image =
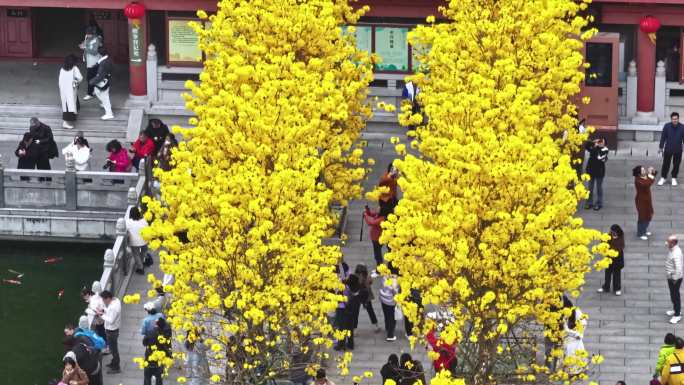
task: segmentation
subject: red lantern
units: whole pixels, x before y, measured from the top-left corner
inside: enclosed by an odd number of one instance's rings
[[[643,18],[640,22],[640,30],[648,35],[652,43],[655,44],[656,40],[656,32],[660,29],[661,25],[660,21],[654,17],[649,15]]]
[[[124,8],[124,15],[129,19],[140,19],[144,16],[145,12],[145,8],[142,4],[135,2],[133,2],[129,4]]]

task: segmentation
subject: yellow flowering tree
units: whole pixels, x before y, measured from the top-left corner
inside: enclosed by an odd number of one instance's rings
[[[214,374],[214,382],[262,384],[271,378],[285,376],[293,366],[313,368],[323,345],[329,347],[335,334],[326,317],[338,304],[341,285],[334,270],[341,256],[339,247],[322,245],[322,240],[331,235],[337,221],[329,206],[345,203],[360,192],[358,183],[365,175],[361,149],[352,147],[371,111],[365,101],[372,74],[369,56],[355,47],[352,30],[343,34],[343,26],[354,24],[365,10],[354,11],[345,0],[262,0],[256,1],[222,0],[215,15],[198,12],[199,17],[211,23],[206,27],[193,23],[207,58],[198,85],[189,84],[193,94],[187,98],[187,105],[196,115],[189,128],[173,128],[186,139],[173,152],[172,171],[155,170],[161,184],[161,200],[147,201],[151,226],[144,234],[154,249],[160,248],[161,270],[175,276],[175,284],[165,288],[174,298],[167,316],[178,336],[205,340],[210,346],[210,361],[224,372]]]
[[[561,359],[554,372],[534,356],[543,333],[558,345],[555,354],[562,354],[563,320],[570,315],[570,308],[559,312],[563,292],[577,296],[596,254],[611,255],[602,233],[583,227],[582,219],[575,216],[578,201],[587,195],[571,167],[569,154],[587,137],[576,133],[576,109],[572,102],[583,78],[581,46],[594,31],[582,31],[588,21],[577,14],[588,5],[571,0],[454,0],[441,9],[446,22],[434,24],[434,16],[409,35],[410,43],[422,54],[420,60],[425,70],[409,78],[420,88],[418,99],[423,113],[413,113],[409,105],[402,106],[401,124],[418,127],[412,145],[422,156],[407,155],[403,143],[396,146],[403,159],[394,163],[402,173],[399,184],[404,196],[395,211],[383,225],[382,241],[391,247],[385,258],[400,270],[401,306],[423,336],[437,323],[423,318],[419,306],[435,307],[449,314],[439,338],[459,344],[460,374],[467,384],[489,384],[547,380],[573,381],[586,378],[588,364],[585,351]],[[606,257],[595,263],[600,269],[610,261]],[[567,130],[567,143],[562,139]]]

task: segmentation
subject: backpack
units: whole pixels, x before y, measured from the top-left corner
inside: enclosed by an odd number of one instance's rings
[[[92,343],[93,348],[99,351],[101,351],[106,347],[106,343],[104,339],[91,330],[80,330],[74,334],[74,338],[75,337],[83,336],[88,338]]]

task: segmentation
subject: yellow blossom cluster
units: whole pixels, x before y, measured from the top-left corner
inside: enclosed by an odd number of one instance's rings
[[[322,346],[331,346],[335,334],[326,317],[338,304],[342,287],[334,270],[341,256],[338,246],[325,246],[321,240],[331,235],[337,220],[329,207],[334,203],[343,204],[361,192],[358,182],[366,176],[360,148],[352,147],[372,109],[365,101],[372,73],[369,55],[356,49],[353,34],[343,33],[343,25],[353,25],[366,9],[354,10],[343,0],[221,0],[216,14],[197,13],[211,24],[206,27],[193,23],[207,58],[198,84],[190,83],[192,94],[187,96],[187,107],[196,114],[189,128],[173,127],[186,139],[173,151],[171,171],[154,170],[161,183],[161,200],[146,200],[151,226],[143,234],[153,248],[160,248],[161,270],[175,276],[175,283],[164,288],[173,298],[168,317],[177,336],[204,340],[215,367],[226,368],[223,373],[214,373],[210,380],[221,383],[264,383],[265,379],[286,375],[292,357],[299,356],[313,363]]]
[[[556,327],[570,310],[557,311],[562,293],[577,293],[597,256],[612,256],[603,233],[583,227],[583,221],[575,215],[578,202],[587,192],[578,182],[568,156],[587,136],[576,133],[576,109],[572,99],[579,91],[583,75],[582,43],[594,33],[579,13],[588,3],[571,0],[458,0],[440,9],[447,22],[420,26],[408,36],[411,44],[425,54],[418,57],[424,70],[407,78],[420,88],[417,98],[422,111],[402,108],[399,121],[406,126],[418,125],[413,145],[422,156],[406,155],[406,147],[398,144],[396,150],[403,158],[393,163],[402,172],[398,183],[404,195],[394,213],[383,224],[382,240],[392,250],[385,257],[401,271],[399,300],[405,313],[424,334],[435,322],[420,322],[420,306],[411,300],[412,292],[420,293],[422,306],[436,305],[449,311],[454,320],[443,327],[442,336],[448,343],[463,342],[476,346],[461,358],[472,371],[464,378],[467,384],[497,384],[497,354],[516,328],[534,322],[550,327],[552,340],[561,341],[562,328]],[[520,367],[524,382],[537,378],[531,361]],[[574,369],[587,360],[567,360]],[[570,379],[583,379],[582,367]],[[567,366],[559,365],[559,373]]]

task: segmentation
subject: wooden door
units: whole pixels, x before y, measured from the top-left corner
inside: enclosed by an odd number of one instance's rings
[[[0,56],[27,58],[33,56],[33,41],[31,13],[30,8],[0,8]]]
[[[594,37],[585,43],[583,51],[586,62],[590,65],[585,72],[585,79],[577,102],[578,106],[578,118],[587,120],[585,126],[595,126],[598,134],[606,137],[609,147],[615,148],[617,139],[619,71],[619,33],[599,33]],[[590,103],[585,105],[582,101],[584,97],[590,97]]]

